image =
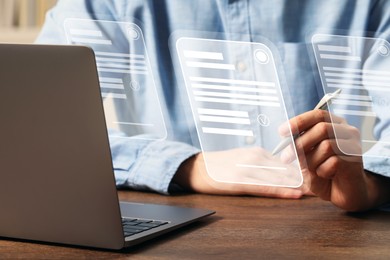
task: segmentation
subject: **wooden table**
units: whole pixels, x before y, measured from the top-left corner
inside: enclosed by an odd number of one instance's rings
[[[126,191],[122,191],[118,193],[122,200],[208,208],[216,210],[216,214],[202,221],[130,249],[118,252],[33,243],[10,240],[0,240],[0,259],[6,258],[13,259],[138,259],[287,259],[390,259],[390,213],[378,211],[356,214],[350,214],[336,208],[330,204],[314,197],[309,197],[298,200],[291,200],[245,197],[194,195],[165,196],[149,193]]]

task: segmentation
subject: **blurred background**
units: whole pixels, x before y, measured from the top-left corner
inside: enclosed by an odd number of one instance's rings
[[[57,0],[0,0],[0,42],[15,43],[32,43],[37,36],[44,21],[46,13],[50,8],[54,6]]]

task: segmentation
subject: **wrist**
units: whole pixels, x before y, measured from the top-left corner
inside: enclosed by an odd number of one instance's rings
[[[188,191],[201,193],[214,194],[220,193],[220,190],[216,187],[211,185],[212,182],[208,176],[205,165],[204,158],[202,153],[198,153],[188,159],[182,163],[174,177],[174,181],[184,189]]]
[[[200,154],[197,154],[190,157],[184,161],[182,162],[172,180],[175,183],[181,187],[186,191],[194,191],[192,182],[193,176],[196,171],[196,164],[195,162]]]
[[[380,206],[390,201],[390,178],[382,176],[378,174],[373,173],[366,170],[367,190],[368,191],[369,203],[370,204],[368,208],[375,208]]]

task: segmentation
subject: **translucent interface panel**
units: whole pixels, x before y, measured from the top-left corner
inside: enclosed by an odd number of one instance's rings
[[[278,127],[288,120],[277,72],[271,50],[266,45],[259,43],[243,42],[182,37],[176,40],[176,47],[184,79],[202,149],[208,174],[215,180],[222,182],[294,187],[301,186],[302,177],[297,164],[285,164],[281,162],[278,156],[271,156],[271,152],[279,142]],[[262,148],[257,150],[252,147]]]
[[[373,145],[385,147],[390,145],[389,139],[386,140],[374,135],[374,125],[381,120],[389,119],[390,91],[390,73],[389,69],[390,55],[390,46],[387,41],[379,38],[357,37],[337,35],[317,34],[312,37],[312,43],[318,68],[320,73],[323,88],[325,93],[330,93],[338,89],[342,90],[337,99],[333,100],[330,106],[330,111],[333,115],[331,121],[336,122],[334,115],[346,119],[348,123],[359,128],[362,137],[361,139],[362,149],[357,149],[344,140],[348,137],[334,124],[333,128],[339,149],[344,153],[350,155],[360,155],[369,151],[371,156],[385,156],[382,149],[370,149]]]
[[[67,39],[70,44],[77,44],[86,45],[92,48],[95,52],[101,90],[101,94],[103,98],[107,124],[107,128],[116,129],[124,133],[126,137],[130,137],[144,139],[164,139],[167,133],[159,100],[149,61],[142,31],[138,26],[132,23],[117,22],[97,20],[77,19],[67,19],[64,23]]]

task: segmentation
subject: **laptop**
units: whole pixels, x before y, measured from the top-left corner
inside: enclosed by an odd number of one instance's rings
[[[3,237],[108,249],[120,249],[128,246],[132,246],[208,216],[216,212],[210,210],[160,205],[119,202],[114,178],[113,167],[93,50],[83,46],[33,45],[0,44],[0,179],[0,236]]]

